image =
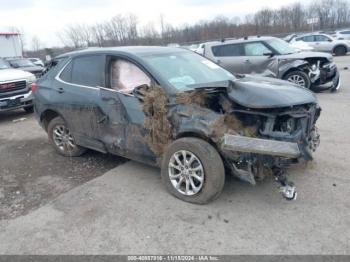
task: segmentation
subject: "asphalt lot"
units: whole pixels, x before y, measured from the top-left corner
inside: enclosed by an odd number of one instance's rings
[[[19,111],[0,114],[0,217],[0,254],[162,254],[166,253],[191,254],[350,254],[350,163],[349,159],[350,149],[350,103],[350,71],[343,68],[350,66],[350,56],[335,58],[340,69],[343,85],[341,90],[336,94],[327,93],[317,94],[323,110],[318,125],[321,136],[321,145],[315,155],[315,161],[305,166],[299,166],[290,170],[290,176],[297,186],[299,195],[296,201],[288,202],[279,195],[276,185],[272,179],[265,180],[254,187],[232,178],[227,180],[223,194],[217,201],[201,206],[185,203],[170,196],[160,182],[159,170],[130,161],[126,163],[123,158],[92,152],[78,158],[64,158],[57,155],[48,143],[45,132],[37,125],[34,118]]]

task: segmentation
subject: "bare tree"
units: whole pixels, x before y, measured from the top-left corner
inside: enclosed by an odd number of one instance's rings
[[[42,46],[42,44],[40,40],[37,36],[33,36],[31,42],[31,47],[32,51],[35,51],[36,52],[40,50]]]

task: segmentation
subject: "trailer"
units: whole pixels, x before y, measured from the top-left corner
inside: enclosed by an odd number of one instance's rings
[[[0,32],[0,57],[4,58],[11,57],[22,57],[22,45],[21,38],[19,33],[4,32]]]

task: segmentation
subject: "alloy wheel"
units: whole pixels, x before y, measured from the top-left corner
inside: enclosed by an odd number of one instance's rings
[[[174,153],[170,159],[168,167],[168,171],[170,180],[174,188],[183,195],[192,196],[198,193],[202,189],[204,182],[204,169],[202,164],[196,155],[191,152],[185,150],[181,150]]]

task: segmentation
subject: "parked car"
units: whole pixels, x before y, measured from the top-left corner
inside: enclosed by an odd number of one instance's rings
[[[345,40],[339,40],[334,38],[329,35],[325,34],[318,33],[316,34],[309,34],[296,37],[293,41],[301,41],[305,42],[314,48],[315,51],[327,52],[337,55],[335,56],[339,56],[347,54],[350,50],[350,42]]]
[[[335,38],[341,40],[350,40],[350,29],[345,29],[343,30],[339,30],[335,31],[334,35],[331,35]]]
[[[32,63],[38,66],[44,67],[45,66],[43,61],[39,58],[28,58]]]
[[[35,78],[40,78],[41,75],[44,71],[44,67],[35,65],[35,64],[28,59],[26,58],[10,58],[6,60],[10,63],[11,67],[32,73],[33,74],[37,77]]]
[[[255,37],[233,40],[210,42],[206,43],[204,49],[204,56],[215,62],[234,74],[251,74],[282,79],[292,82],[306,88],[309,88],[315,91],[322,91],[328,89],[335,91],[340,88],[340,82],[339,73],[331,55],[326,53],[314,52],[301,52],[296,50],[283,40],[272,37]]]
[[[272,173],[280,183],[283,196],[288,199],[295,199],[296,193],[294,185],[288,181],[283,170],[293,163],[310,160],[319,143],[319,137],[315,124],[320,114],[320,108],[313,93],[306,89],[285,81],[270,78],[247,76],[236,77],[211,61],[189,50],[165,47],[119,47],[79,51],[65,54],[56,58],[46,74],[33,85],[36,117],[43,128],[47,131],[50,142],[57,152],[65,156],[80,156],[89,148],[102,152],[115,154],[148,164],[161,167],[161,177],[168,191],[184,201],[202,204],[217,198],[222,190],[225,182],[225,170],[254,185],[257,178],[262,179],[265,173]]]
[[[294,41],[288,44],[293,48],[298,51],[312,51],[315,49],[309,45],[305,42],[301,41]]]
[[[20,70],[11,68],[9,64],[4,60],[0,58],[0,112],[22,108],[28,112],[33,112],[33,99],[31,89],[31,85],[36,79],[34,75],[30,73]]]

